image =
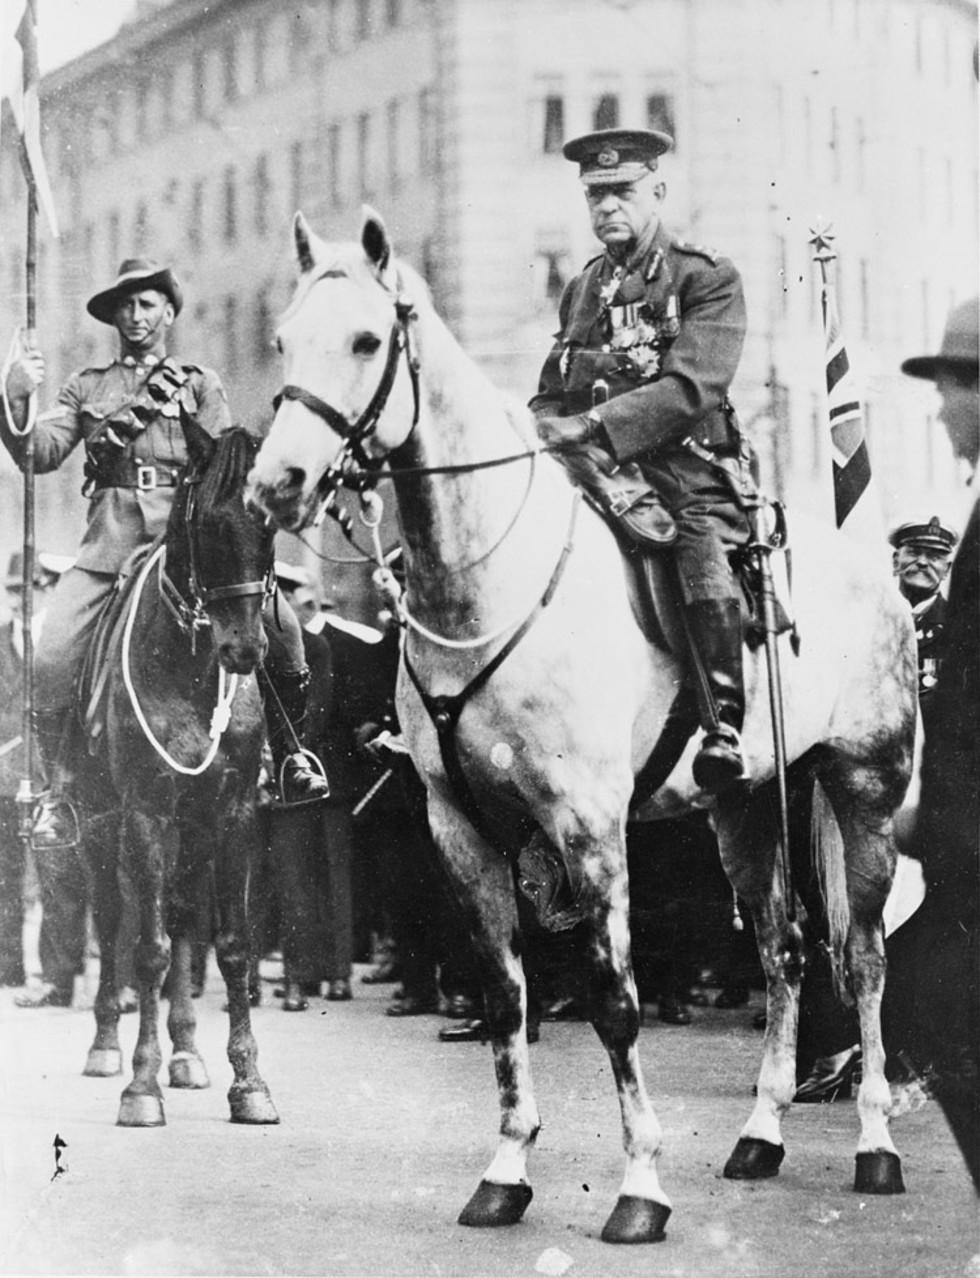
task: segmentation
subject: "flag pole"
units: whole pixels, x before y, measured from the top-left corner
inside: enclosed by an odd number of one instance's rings
[[[35,534],[34,432],[32,426],[26,432],[21,466],[24,491],[22,569],[23,691],[22,735],[24,748],[24,774],[18,787],[17,804],[19,817],[18,832],[23,841],[30,843],[34,803],[34,643],[33,639]],[[37,197],[35,182],[28,177],[25,269],[26,303],[24,346],[28,350],[36,348]]]

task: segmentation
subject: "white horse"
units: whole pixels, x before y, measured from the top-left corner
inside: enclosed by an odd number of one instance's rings
[[[637,1047],[639,1012],[631,968],[625,830],[637,774],[651,755],[685,675],[686,661],[647,640],[636,620],[617,539],[571,486],[562,467],[538,449],[530,414],[498,392],[461,350],[433,309],[423,281],[394,258],[382,219],[366,209],[360,243],[327,244],[312,234],[300,213],[293,224],[300,283],[277,333],[287,377],[273,424],[250,475],[249,497],[284,529],[301,530],[338,485],[387,462],[395,487],[406,572],[405,634],[397,697],[401,726],[427,791],[432,832],[470,924],[481,966],[502,1113],[497,1151],[459,1221],[482,1227],[516,1222],[531,1199],[526,1160],[540,1125],[529,1066],[514,857],[528,840],[557,851],[574,887],[590,961],[592,1022],[610,1057],[620,1101],[627,1164],[619,1198],[602,1234],[610,1242],[659,1241],[671,1208],[656,1171],[662,1132],[643,1083]],[[879,1017],[884,974],[882,910],[895,867],[892,820],[910,775],[916,700],[914,637],[908,610],[882,569],[827,532],[801,528],[794,543],[795,608],[802,648],[782,652],[793,819],[816,789],[815,824],[828,832],[831,804],[841,838],[821,840],[820,865],[834,950],[858,1005],[864,1063],[855,1187],[866,1192],[902,1192],[901,1165],[888,1131],[889,1102]],[[795,1044],[803,945],[778,865],[773,749],[765,662],[758,651],[746,653],[747,712],[744,739],[750,783],[713,805],[722,859],[734,888],[752,910],[767,981],[768,1024],[755,1104],[724,1171],[733,1179],[773,1176],[783,1156],[780,1123],[795,1093]],[[692,741],[645,808],[654,817],[710,803],[692,783]]]

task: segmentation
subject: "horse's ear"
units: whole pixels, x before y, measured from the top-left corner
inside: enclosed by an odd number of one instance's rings
[[[301,272],[305,273],[311,270],[314,264],[313,241],[314,237],[302,212],[297,211],[294,217],[293,226],[293,231],[297,262]]]
[[[189,460],[194,469],[200,470],[204,468],[210,460],[216,446],[216,441],[181,404],[180,409],[180,421],[187,448]]]
[[[392,247],[384,222],[380,215],[368,205],[362,205],[362,219],[361,242],[367,257],[374,265],[379,275],[383,274],[390,262]]]

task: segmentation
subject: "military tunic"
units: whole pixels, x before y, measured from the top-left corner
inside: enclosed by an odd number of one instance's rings
[[[727,552],[747,540],[747,522],[729,478],[717,466],[716,459],[737,457],[742,442],[728,393],[742,350],[747,320],[740,276],[731,261],[672,237],[661,223],[646,254],[623,270],[606,253],[592,260],[566,288],[559,306],[560,328],[529,406],[536,415],[572,416],[597,406],[617,462],[637,461],[670,510],[679,528],[674,548],[686,601],[731,597],[735,592]]]
[[[939,593],[913,608],[917,645],[919,702],[926,730],[934,698],[933,693],[938,681],[942,659],[943,637],[947,607],[946,599]]]

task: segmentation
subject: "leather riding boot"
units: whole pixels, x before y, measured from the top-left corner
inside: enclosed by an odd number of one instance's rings
[[[742,638],[739,600],[733,598],[694,601],[685,605],[685,619],[697,680],[698,701],[705,735],[693,764],[693,776],[699,787],[708,793],[719,793],[743,777],[744,769],[740,738],[744,717],[745,702],[742,666]]]
[[[69,760],[69,738],[72,731],[72,709],[54,711],[34,711],[34,725],[38,746],[49,779],[49,788],[39,799],[34,812],[31,839],[35,847],[49,850],[77,848],[79,840],[78,816],[69,796],[75,776]]]
[[[265,711],[269,743],[274,765],[274,779],[278,792],[280,806],[293,807],[321,801],[329,796],[330,788],[321,763],[304,745],[303,735],[306,717],[306,700],[310,677],[309,667],[293,672],[282,672],[263,666],[259,683]]]
[[[558,455],[573,481],[590,495],[603,512],[615,519],[617,526],[628,539],[641,547],[660,549],[676,541],[677,531],[673,518],[636,463],[625,463],[617,467],[606,452],[590,444]]]

